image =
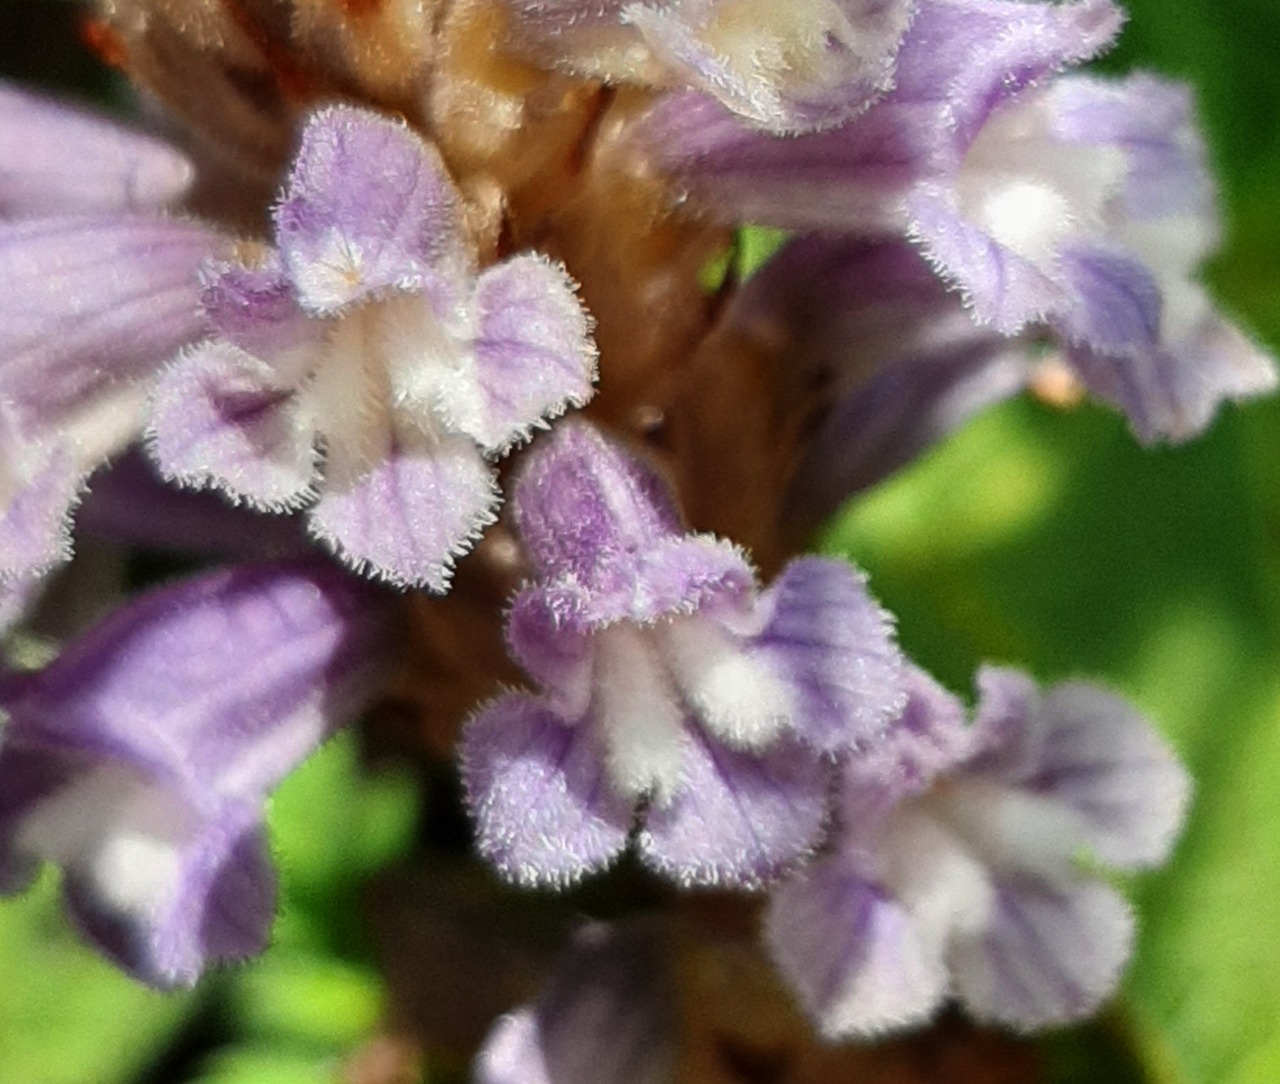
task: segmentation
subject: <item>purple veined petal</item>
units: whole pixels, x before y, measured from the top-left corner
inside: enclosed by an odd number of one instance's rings
[[[304,128],[301,145],[275,218],[280,255],[302,306],[311,313],[330,314],[370,294],[412,284],[424,269],[454,256],[461,241],[455,190],[439,154],[405,125],[365,109],[336,105],[313,114]]]
[[[1016,2],[1012,0],[945,0],[922,6],[920,18],[903,47],[902,67],[919,60],[921,75],[942,58],[934,50],[938,44],[937,33],[946,23],[960,32],[950,48],[964,51],[964,59],[948,73],[948,118],[958,146],[966,146],[997,107],[1056,72],[1097,57],[1111,45],[1125,22],[1125,12],[1109,0],[1072,0],[1062,3]],[[931,8],[952,10],[934,26]],[[912,45],[920,49],[907,58]]]
[[[820,843],[825,826],[830,782],[826,766],[816,754],[798,743],[783,739],[763,753],[737,752],[709,739],[693,726],[683,752],[683,771],[678,790],[668,803],[651,805],[638,838],[640,854],[647,866],[685,886],[704,885],[755,887],[774,879],[799,862]]]
[[[571,407],[580,407],[591,397],[596,376],[596,351],[590,335],[590,321],[576,295],[575,285],[563,269],[538,255],[520,255],[484,270],[478,279],[474,298],[477,332],[473,347],[480,395],[473,411],[443,405],[444,415],[456,417],[456,427],[472,436],[484,449],[501,454],[514,443],[526,439],[532,430]]]
[[[634,554],[682,530],[667,487],[651,467],[627,453],[588,424],[567,420],[555,426],[551,433],[537,442],[525,459],[512,499],[520,535],[535,571],[548,579],[571,574],[590,584],[609,574],[630,576]]]
[[[639,149],[677,182],[681,193],[700,213],[725,224],[751,223],[799,230],[838,231],[873,237],[904,228],[903,192],[927,173],[943,117],[940,101],[906,101],[890,96],[850,122],[830,130],[785,138],[756,130],[711,98],[690,90],[663,95],[629,133]]]
[[[185,490],[163,483],[140,449],[133,449],[94,474],[76,514],[76,530],[147,548],[189,554],[248,560],[301,555],[312,548],[297,517],[276,516],[231,504],[214,493]]]
[[[966,770],[997,778],[1066,805],[1076,814],[1080,838],[1104,864],[1120,868],[1150,866],[1165,860],[1181,827],[1190,795],[1190,779],[1171,748],[1143,715],[1127,701],[1093,684],[1078,681],[1059,684],[1040,697],[1018,672],[986,667],[978,674],[981,699],[976,726],[989,743],[1001,735],[1009,751],[1003,763],[989,755],[971,764]],[[998,758],[1002,751],[998,745],[992,751]]]
[[[1062,284],[1034,262],[1001,243],[961,214],[953,195],[940,185],[933,183],[921,185],[906,198],[911,234],[923,247],[927,258],[936,266],[941,274],[958,288],[977,321],[1002,334],[1011,335],[1061,309],[1064,297]]]
[[[159,378],[153,392],[146,446],[160,473],[168,480],[193,489],[213,488],[254,508],[275,511],[293,510],[308,504],[315,497],[318,461],[314,434],[289,386],[281,383],[273,367],[229,343],[213,339],[184,351]]]
[[[1139,440],[1150,445],[1162,441],[1183,442],[1199,434],[1208,426],[1222,403],[1245,400],[1269,394],[1277,388],[1276,361],[1231,324],[1209,309],[1207,300],[1200,295],[1189,300],[1184,296],[1177,300],[1204,310],[1177,339],[1150,350],[1133,352],[1123,356],[1106,356],[1080,345],[1068,348],[1068,360],[1092,394],[1122,410]]]
[[[176,201],[187,192],[194,175],[192,165],[181,153],[160,141],[127,129],[105,118],[5,83],[0,86],[0,218],[34,217],[47,215],[156,209]]]
[[[1110,355],[1155,349],[1159,341],[1163,300],[1159,286],[1152,272],[1134,256],[1102,247],[1076,244],[1064,247],[1059,255],[1058,268],[1065,297],[1052,322],[1069,342],[1084,344],[1101,354]]]
[[[73,642],[44,671],[12,677],[0,690],[0,702],[11,717],[6,741],[45,752],[123,763],[162,779],[194,806],[260,798],[336,728],[349,721],[376,691],[387,662],[391,631],[387,599],[372,586],[354,579],[321,557],[238,566],[160,588],[129,603]]]
[[[1117,986],[1133,943],[1134,921],[1130,907],[1116,889],[1097,881],[1083,879],[1056,884],[1035,879],[997,878],[992,910],[981,931],[954,938],[949,958],[958,994],[975,1017],[1025,1031],[1071,1022],[1092,1014]]]
[[[225,243],[215,233],[191,223],[130,216],[85,216],[0,224],[0,296],[4,297],[4,319],[0,323],[0,393],[24,433],[56,432],[74,442],[86,470],[139,434],[145,392],[141,386],[184,346],[204,336],[206,326],[198,302],[198,268]]]
[[[71,550],[70,517],[83,485],[83,475],[69,449],[56,445],[51,447],[25,440],[19,431],[10,412],[0,403],[0,582],[29,580],[70,557]]]
[[[493,522],[499,498],[494,473],[469,438],[447,436],[432,441],[407,432],[393,437],[384,458],[366,467],[350,463],[342,449],[330,443],[320,499],[308,514],[309,530],[352,568],[397,585],[424,586],[439,593],[447,590],[455,558],[468,551],[485,526]]]
[[[43,587],[42,577],[37,574],[28,574],[23,576],[0,580],[0,636],[17,624],[32,607],[38,598]],[[3,893],[4,875],[0,872],[0,893]]]
[[[1128,216],[1141,221],[1178,214],[1214,217],[1214,191],[1203,142],[1195,122],[1192,92],[1190,86],[1142,72],[1117,80],[1074,74],[1057,79],[1044,93],[1053,119],[1053,137],[1067,145],[1119,148],[1129,167],[1124,189],[1124,207]],[[1216,229],[1210,232],[1211,243],[1216,244]]]
[[[892,83],[894,56],[915,5],[909,0],[799,0],[784,7],[745,0],[683,0],[665,5],[631,3],[624,17],[639,29],[657,60],[691,86],[715,97],[728,109],[763,129],[779,134],[833,127],[860,113]]]
[[[209,961],[242,961],[266,950],[276,909],[276,879],[261,822],[261,810],[237,809],[192,828],[190,838],[148,838],[140,835],[116,843],[114,851],[93,855],[94,861],[68,866],[64,887],[69,913],[82,934],[116,964],[147,984],[163,989],[194,986]],[[137,880],[137,899],[120,892],[120,885],[131,885]],[[115,884],[103,883],[109,873]]]
[[[903,658],[895,639],[892,619],[867,592],[864,575],[844,562],[813,557],[794,559],[761,598],[760,605],[766,616],[763,630],[749,642],[748,652],[789,683],[795,703],[792,732],[821,752],[841,752],[875,739],[903,709],[907,699],[902,686]]]
[[[940,1006],[951,984],[944,957],[945,945],[896,898],[838,858],[825,858],[814,863],[773,890],[766,915],[764,933],[771,954],[781,973],[828,1039],[864,1037],[925,1022]]]
[[[632,809],[615,794],[606,778],[603,755],[590,726],[568,724],[534,697],[510,693],[486,706],[467,726],[461,742],[461,769],[469,806],[476,824],[478,850],[507,878],[523,885],[566,886],[610,865],[624,849],[634,816]]]
[[[322,349],[326,323],[307,315],[299,306],[291,283],[280,263],[277,252],[271,251],[260,264],[250,267],[234,262],[211,262],[202,268],[201,304],[218,337],[269,363],[283,384],[296,384],[306,376],[309,364]]]
[[[924,794],[936,781],[966,764],[972,755],[975,736],[967,722],[964,704],[919,667],[908,663],[901,674],[901,686],[905,694],[905,706],[878,740],[867,743],[843,762],[841,793],[845,823],[850,825],[887,811],[908,799]]]
[[[588,711],[593,690],[592,676],[595,653],[592,641],[593,624],[590,595],[575,584],[555,585],[534,584],[522,589],[512,601],[505,626],[507,646],[511,656],[544,691],[549,705],[564,718],[582,718]]]

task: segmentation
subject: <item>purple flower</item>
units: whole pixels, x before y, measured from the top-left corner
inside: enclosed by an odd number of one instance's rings
[[[758,0],[509,0],[515,15],[514,33],[518,46],[544,62],[609,81],[696,88],[754,127],[778,133],[808,131],[834,126],[861,112],[893,83],[894,56],[912,15],[913,0]]]
[[[44,671],[7,675],[0,683],[0,704],[8,717],[0,738],[0,888],[20,890],[43,860],[62,866],[67,905],[85,938],[140,979],[160,987],[191,985],[210,961],[242,958],[264,949],[274,911],[275,882],[263,829],[264,800],[271,789],[340,724],[350,721],[376,689],[390,644],[385,599],[328,562],[314,559],[241,566],[160,589],[129,604],[70,645]]]
[[[511,652],[544,692],[508,694],[480,711],[463,735],[463,772],[482,852],[508,877],[524,883],[566,884],[610,863],[624,848],[638,809],[644,809],[637,845],[645,863],[683,883],[755,884],[775,875],[818,842],[827,812],[828,754],[840,753],[876,735],[901,706],[900,661],[888,618],[867,594],[861,576],[844,563],[814,558],[795,560],[769,589],[760,593],[745,557],[727,542],[682,532],[660,479],[584,425],[564,423],[529,457],[515,495],[516,520],[536,577],[514,600],[506,627]]]
[[[1082,850],[1109,868],[1134,869],[1157,864],[1167,856],[1181,824],[1189,794],[1189,780],[1170,749],[1141,715],[1121,699],[1086,682],[1067,682],[1042,693],[1019,672],[984,667],[978,678],[980,701],[974,726],[966,727],[962,705],[921,672],[913,674],[907,708],[889,740],[847,766],[842,785],[842,822],[833,849],[777,890],[767,916],[767,939],[777,964],[826,1035],[836,1037],[863,1035],[922,1022],[949,996],[958,997],[975,1016],[1025,1031],[1089,1015],[1114,989],[1133,942],[1133,917],[1120,893],[1079,864]]]
[[[458,196],[436,151],[403,125],[359,108],[334,107],[311,116],[275,219],[278,248],[251,265],[224,262],[207,268],[202,303],[217,336],[183,353],[160,382],[153,404],[150,448],[164,476],[188,486],[211,486],[262,509],[287,510],[309,505],[308,526],[350,565],[395,583],[446,589],[452,562],[493,518],[498,499],[493,460],[547,420],[590,397],[596,367],[587,318],[563,269],[536,255],[520,255],[479,272],[459,217]]]
[[[866,236],[905,230],[949,283],[956,285],[979,322],[1009,336],[1047,325],[1063,345],[1068,360],[1094,393],[1122,408],[1142,441],[1187,439],[1205,427],[1221,402],[1270,392],[1277,380],[1272,360],[1217,314],[1194,276],[1218,240],[1213,196],[1186,88],[1145,74],[1116,82],[1054,73],[1104,50],[1120,27],[1121,13],[1106,0],[1061,4],[1030,4],[992,0],[924,0],[901,48],[895,89],[863,116],[828,132],[785,141],[751,130],[706,98],[674,96],[657,107],[638,135],[705,209],[719,217]]]
[[[179,154],[154,141],[87,114],[0,85],[0,146],[5,162],[0,181],[0,460],[0,590],[11,599],[32,594],[36,579],[70,555],[70,515],[91,472],[141,434],[149,383],[173,352],[205,332],[198,302],[197,268],[225,244],[211,229],[156,214],[161,206],[183,196],[192,169]]]
[[[673,1018],[668,955],[659,932],[651,923],[640,921],[617,927],[591,925],[580,930],[535,1001],[497,1020],[476,1059],[472,1078],[475,1084],[664,1084],[674,1073],[676,1023]]]

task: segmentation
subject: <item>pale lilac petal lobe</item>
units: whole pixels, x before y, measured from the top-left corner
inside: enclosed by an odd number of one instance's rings
[[[1092,394],[1122,410],[1138,439],[1149,445],[1163,441],[1182,442],[1199,435],[1209,425],[1223,402],[1238,402],[1274,393],[1278,384],[1276,360],[1231,324],[1208,310],[1178,340],[1124,356],[1107,356],[1081,345],[1068,349],[1068,360]]]
[[[1026,784],[1067,804],[1082,817],[1082,838],[1101,861],[1117,869],[1149,866],[1165,861],[1181,828],[1190,797],[1190,778],[1168,745],[1142,714],[1121,698],[1086,682],[1071,682],[1054,687],[1045,696],[1039,709],[1044,715],[1045,741],[1037,768]]]
[[[472,443],[465,438],[447,438],[433,443],[408,439],[393,444],[382,460],[349,478],[334,477],[332,451],[321,497],[308,515],[311,533],[334,549],[340,559],[354,568],[398,585],[424,586],[439,592],[447,589],[454,561],[492,520],[499,500],[493,472]]]
[[[7,84],[0,84],[0,219],[62,214],[144,210],[162,207],[179,199],[189,187],[195,172],[185,156],[158,140],[127,129],[113,121]]]
[[[537,571],[551,578],[571,572],[589,582],[611,573],[630,572],[635,551],[679,531],[675,509],[656,474],[638,460],[623,453],[592,427],[570,421],[560,424],[539,443],[517,482],[514,500],[516,518],[524,544]]]
[[[840,752],[876,738],[902,709],[906,700],[902,688],[903,659],[894,637],[892,617],[871,598],[862,575],[847,563],[819,558],[803,558],[791,561],[777,581],[762,595],[761,605],[770,616],[762,632],[751,641],[750,652],[788,680],[796,696],[795,733],[822,752]]]
[[[951,985],[941,943],[929,936],[902,902],[839,860],[820,860],[780,886],[771,897],[765,920],[765,936],[773,959],[823,1033],[832,1040],[868,1036],[925,1022],[938,1008]]]
[[[739,752],[710,741],[693,730],[685,751],[680,791],[667,804],[651,806],[638,839],[641,859],[658,871],[683,885],[733,885],[753,887],[774,879],[811,852],[821,842],[827,809],[828,776],[824,765],[799,743],[780,741],[762,754]]]
[[[438,154],[405,125],[354,107],[337,106],[315,113],[307,123],[282,202],[276,210],[276,230],[282,259],[304,308],[319,313],[333,312],[374,292],[413,284],[416,276],[425,268],[452,254],[459,239],[454,190]]]
[[[1041,320],[1060,307],[1063,295],[1061,283],[1032,261],[1007,247],[960,214],[951,195],[938,186],[921,186],[907,198],[913,236],[921,242],[931,262],[935,262],[942,274],[959,288],[978,321],[1003,334],[1012,335],[1033,322]]]
[[[993,912],[981,934],[957,939],[951,948],[951,960],[957,991],[975,1016],[1021,1030],[1031,1030],[1070,1022],[1091,1015],[1115,989],[1132,947],[1135,925],[1130,907],[1115,889],[1100,881],[1082,880],[1056,885],[1041,881],[1008,879],[997,880]]]
[[[213,339],[182,354],[159,379],[152,394],[148,449],[164,478],[192,488],[216,488],[255,507],[279,510],[299,507],[312,497],[318,467],[312,431],[299,417],[290,389],[281,385],[275,372],[264,362],[228,343]]]
[[[586,402],[592,395],[596,364],[587,316],[576,296],[573,283],[563,269],[539,256],[522,254],[486,270],[477,280],[475,296],[477,335],[474,343],[476,376],[484,400],[483,415],[470,434],[484,447],[498,451],[527,436],[536,424]]]
[[[1070,299],[1055,322],[1070,341],[1087,344],[1098,352],[1109,354],[1155,348],[1159,339],[1163,303],[1160,289],[1152,273],[1135,257],[1097,247],[1065,247],[1059,256],[1059,269],[1064,289]]]
[[[591,730],[582,724],[569,725],[532,697],[512,693],[490,704],[469,723],[463,738],[461,760],[468,801],[477,826],[477,845],[481,853],[508,878],[527,885],[567,885],[610,865],[623,851],[633,817],[632,810],[615,796],[604,774],[604,763]]]
[[[198,270],[223,242],[204,227],[176,221],[116,216],[48,219],[0,225],[0,291],[6,298],[5,319],[0,327],[0,391],[21,426],[34,430],[69,424],[84,411],[149,377],[183,346],[202,336],[206,326],[198,303]]]

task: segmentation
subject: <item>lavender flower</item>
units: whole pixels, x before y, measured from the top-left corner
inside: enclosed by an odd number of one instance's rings
[[[517,45],[545,62],[608,80],[653,85],[686,85],[708,95],[755,127],[778,133],[815,130],[839,124],[862,111],[892,84],[894,57],[913,10],[912,0],[794,0],[782,6],[769,0],[676,0],[664,3],[627,0],[512,0]]]
[[[183,194],[192,176],[187,160],[162,144],[76,110],[48,102],[10,87],[0,87],[0,137],[5,163],[0,181],[0,295],[4,298],[0,332],[0,590],[15,599],[31,594],[40,575],[70,556],[70,515],[91,472],[141,434],[148,383],[171,354],[204,332],[197,301],[196,269],[224,244],[213,230],[154,213]]]
[[[684,533],[657,477],[583,425],[563,424],[528,460],[516,493],[516,518],[537,579],[514,600],[506,629],[512,654],[544,690],[541,696],[511,693],[481,710],[463,740],[463,772],[483,852],[506,876],[525,883],[565,884],[606,865],[622,851],[639,806],[645,811],[637,843],[644,862],[684,883],[754,884],[769,878],[817,844],[826,814],[827,767],[821,755],[841,752],[876,735],[900,706],[899,657],[887,617],[869,597],[857,572],[842,563],[806,558],[793,562],[770,589],[759,594],[746,559],[727,542]]]
[[[452,562],[492,519],[498,497],[491,459],[502,455],[547,419],[589,398],[596,365],[586,317],[564,270],[536,255],[520,255],[479,272],[459,217],[458,196],[436,151],[404,126],[364,110],[337,106],[311,116],[275,219],[278,249],[253,264],[223,263],[207,268],[202,301],[217,336],[183,353],[161,381],[154,397],[150,449],[163,475],[188,486],[211,486],[258,507],[282,511],[309,505],[309,528],[349,564],[392,582],[446,589]]]
[[[86,939],[137,977],[158,986],[191,985],[210,961],[245,958],[264,949],[274,911],[275,882],[261,819],[266,794],[337,726],[350,720],[376,688],[388,645],[388,619],[378,594],[326,562],[313,559],[246,566],[162,588],[126,606],[70,645],[42,672],[9,674],[0,683],[0,704],[8,717],[0,736],[0,884],[6,892],[22,888],[42,860],[62,866],[67,905]]]
[[[1029,679],[1016,671],[986,668],[978,676],[981,700],[971,729],[957,700],[922,673],[913,673],[908,704],[900,723],[870,756],[849,762],[843,781],[841,827],[834,849],[777,890],[767,917],[767,938],[778,965],[827,1036],[867,1035],[924,1021],[951,994],[978,1017],[1026,1030],[1073,1020],[1092,1012],[1114,990],[1133,939],[1133,915],[1121,894],[1078,864],[1082,849],[1110,868],[1135,869],[1157,864],[1167,856],[1185,813],[1189,787],[1185,771],[1148,722],[1122,699],[1084,682],[1066,682],[1041,695]]]
[[[1273,361],[1215,312],[1194,276],[1218,240],[1214,201],[1186,88],[1146,74],[1115,82],[1077,76],[1051,78],[1056,70],[1093,56],[1108,45],[1121,24],[1120,11],[1104,0],[1059,5],[965,0],[925,0],[903,43],[894,91],[865,117],[790,145],[747,129],[722,110],[694,98],[671,98],[646,123],[650,150],[680,176],[707,208],[768,223],[860,235],[905,230],[948,281],[956,285],[979,322],[1009,336],[1045,324],[1063,344],[1067,359],[1093,393],[1120,407],[1142,440],[1185,440],[1207,426],[1221,401],[1261,395],[1276,386]]]

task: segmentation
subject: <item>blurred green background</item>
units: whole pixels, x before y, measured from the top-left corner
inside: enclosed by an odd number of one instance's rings
[[[1116,416],[1090,406],[1064,412],[1022,400],[985,416],[910,470],[859,501],[828,530],[823,546],[862,562],[882,600],[898,614],[904,645],[954,688],[965,689],[980,659],[1018,663],[1046,679],[1088,674],[1135,698],[1163,726],[1195,772],[1198,796],[1185,835],[1169,868],[1131,885],[1143,918],[1140,944],[1118,1005],[1099,1022],[1046,1040],[1054,1078],[1063,1082],[1145,1080],[1166,1084],[1273,1084],[1280,1079],[1280,467],[1280,401],[1227,410],[1206,437],[1185,448],[1142,451]],[[359,879],[408,844],[414,802],[404,780],[361,778],[350,737],[334,743],[285,784],[273,806],[274,845],[283,871],[283,912],[271,951],[253,966],[216,973],[194,994],[166,998],[135,987],[78,945],[59,915],[52,875],[27,896],[0,904],[0,1080],[4,1084],[313,1084],[331,1079],[342,1055],[372,1031],[383,995],[355,915]],[[1275,0],[1130,0],[1131,22],[1107,69],[1147,66],[1195,82],[1228,217],[1228,242],[1209,275],[1219,299],[1274,349],[1280,343],[1280,4]],[[111,97],[111,82],[76,46],[72,8],[50,0],[0,2],[0,72]]]

